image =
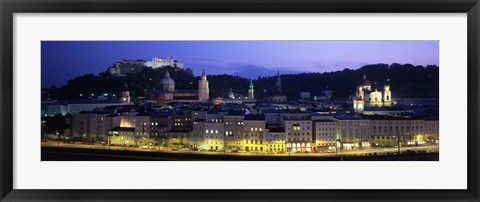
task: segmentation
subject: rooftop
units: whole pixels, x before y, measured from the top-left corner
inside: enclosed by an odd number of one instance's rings
[[[265,115],[263,114],[247,114],[249,115],[245,115],[244,120],[263,120],[264,122],[265,118]]]
[[[79,112],[79,114],[109,114],[109,112],[105,111],[83,111]]]
[[[135,128],[133,127],[116,127],[109,130],[110,131],[119,131],[134,132],[135,130]]]
[[[74,100],[68,101],[68,104],[108,104],[112,103],[113,104],[117,104],[122,103],[118,100],[100,100],[90,99],[87,99],[83,100]]]

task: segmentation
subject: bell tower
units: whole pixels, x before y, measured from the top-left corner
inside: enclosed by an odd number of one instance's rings
[[[254,99],[254,88],[252,80],[250,80],[249,88],[248,93],[248,95],[249,99]]]
[[[128,90],[128,86],[126,82],[124,84],[124,91],[121,92],[121,102],[126,104],[129,105],[130,103],[130,98],[131,100],[130,95]]]
[[[198,98],[200,102],[205,102],[209,100],[209,85],[205,71],[204,69],[202,72],[201,79],[199,80],[198,91]]]
[[[383,92],[384,98],[383,97],[384,102],[384,106],[388,107],[392,106],[392,97],[390,87],[389,79],[388,78],[387,82],[384,87],[384,94]]]

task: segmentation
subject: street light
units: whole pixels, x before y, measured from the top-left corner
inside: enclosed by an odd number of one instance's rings
[[[401,143],[400,145],[400,135],[398,129],[397,132],[397,144],[398,154],[399,156],[401,151],[400,150]]]
[[[56,132],[57,138],[57,147],[59,147],[60,140],[60,136],[58,132]]]

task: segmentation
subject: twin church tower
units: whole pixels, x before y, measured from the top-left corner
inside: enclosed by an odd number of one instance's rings
[[[383,93],[375,88],[375,91],[372,91],[372,87],[370,81],[367,80],[366,75],[363,75],[363,84],[358,85],[355,93],[355,97],[353,100],[353,108],[356,113],[360,113],[364,111],[365,106],[374,107],[391,107],[393,103],[392,100],[392,93],[390,89],[389,79],[384,87]]]

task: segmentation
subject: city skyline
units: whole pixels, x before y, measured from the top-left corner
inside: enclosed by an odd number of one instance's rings
[[[42,160],[298,160],[398,160],[439,161],[439,91],[438,42],[434,41],[200,41],[170,42],[42,42],[42,80],[48,82],[76,78],[61,88],[43,88],[41,100],[41,122]],[[95,74],[75,78],[83,73]],[[55,68],[64,67],[56,72]]]
[[[233,74],[248,78],[255,78],[259,76],[273,76],[279,69],[283,74],[309,72],[325,72],[342,70],[346,68],[357,69],[364,65],[382,63],[390,64],[395,63],[419,65],[439,65],[439,41],[42,41],[42,87],[62,86],[69,80],[81,75],[90,73],[97,74],[103,71],[124,59],[139,59],[150,60],[154,57],[172,57],[184,63],[187,68],[192,68],[195,75],[200,75],[203,68],[211,74]]]

